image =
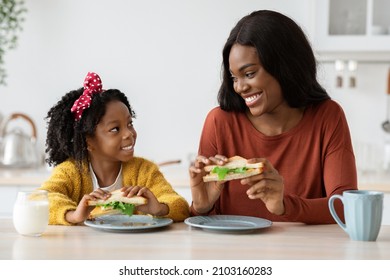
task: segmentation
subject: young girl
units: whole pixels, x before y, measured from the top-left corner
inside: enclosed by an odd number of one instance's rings
[[[189,206],[185,199],[175,192],[159,170],[157,165],[143,158],[134,157],[134,147],[136,142],[137,134],[133,126],[133,119],[135,115],[125,95],[120,91],[116,89],[103,90],[100,78],[97,74],[89,72],[86,77],[83,88],[69,92],[53,107],[49,111],[47,116],[48,122],[46,149],[48,156],[47,162],[55,167],[50,178],[39,188],[49,191],[50,209],[49,224],[71,225],[81,223],[86,219],[93,208],[87,205],[88,200],[106,199],[110,196],[110,192],[116,189],[121,189],[127,197],[138,195],[148,198],[148,203],[137,207],[137,210],[151,215],[169,217],[176,222],[182,221],[189,216]]]

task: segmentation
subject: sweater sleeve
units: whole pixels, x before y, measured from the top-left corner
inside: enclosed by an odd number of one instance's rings
[[[81,198],[82,194],[80,191],[80,185],[82,181],[81,174],[77,172],[70,162],[65,162],[59,165],[54,168],[51,175],[47,181],[43,183],[39,189],[48,191],[49,205],[49,224],[54,225],[73,225],[66,220],[65,217],[66,211],[75,210]]]
[[[138,180],[139,181],[135,183],[140,186],[145,186],[149,188],[151,192],[155,195],[158,201],[165,204],[169,207],[169,213],[163,217],[171,218],[175,222],[180,222],[189,217],[189,206],[186,200],[175,191],[170,184],[165,178],[159,169],[157,165],[147,160],[143,160],[141,164],[137,173]]]
[[[355,161],[348,124],[342,109],[338,105],[334,105],[326,112],[330,117],[326,118],[323,124],[323,129],[322,146],[320,150],[322,161],[322,165],[323,197],[317,198],[306,198],[290,194],[285,197],[284,201],[286,208],[286,214],[283,218],[292,221],[301,221],[309,224],[326,223],[336,223],[329,211],[328,202],[330,197],[336,194],[340,195],[346,190],[357,189],[357,178]],[[335,203],[335,208],[339,216],[343,219],[342,205],[339,201]],[[313,185],[312,188],[320,188],[320,186]]]

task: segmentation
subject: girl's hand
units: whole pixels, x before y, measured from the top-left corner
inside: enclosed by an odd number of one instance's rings
[[[65,218],[68,222],[75,224],[81,223],[82,222],[86,219],[88,218],[89,214],[94,207],[92,206],[88,206],[88,201],[91,200],[97,200],[101,199],[105,200],[111,196],[111,194],[100,189],[96,189],[98,190],[95,190],[89,194],[84,195],[77,207],[76,210],[67,212]]]
[[[248,161],[253,163],[258,162],[263,162],[265,166],[263,173],[250,177],[241,180],[241,184],[250,186],[249,187],[246,193],[250,199],[261,199],[264,203],[269,212],[277,215],[281,215],[285,213],[285,209],[283,201],[284,187],[283,178],[267,159],[252,159]]]
[[[192,166],[191,165],[189,169],[190,177],[190,183],[194,210],[199,213],[206,213],[210,211],[213,207],[216,201],[219,197],[224,185],[224,181],[212,182],[203,183],[203,176],[207,175],[204,170],[204,166],[209,165],[223,165],[227,162],[228,158],[222,155],[217,155],[213,157],[207,158],[203,156],[198,155]]]
[[[168,214],[169,212],[169,208],[166,204],[160,203],[152,192],[146,187],[134,186],[130,186],[128,187],[124,187],[120,190],[122,191],[124,196],[129,197],[138,196],[142,196],[148,199],[148,200],[147,204],[138,206],[135,208],[139,211],[150,214],[156,216],[164,216]]]

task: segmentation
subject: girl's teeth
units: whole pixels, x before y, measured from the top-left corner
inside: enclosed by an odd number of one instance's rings
[[[122,148],[124,150],[129,150],[133,148],[133,146],[127,146]]]

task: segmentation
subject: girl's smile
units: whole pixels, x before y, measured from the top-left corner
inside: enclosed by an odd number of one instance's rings
[[[134,150],[134,146],[133,145],[129,145],[129,146],[122,147],[122,150],[130,151]]]

